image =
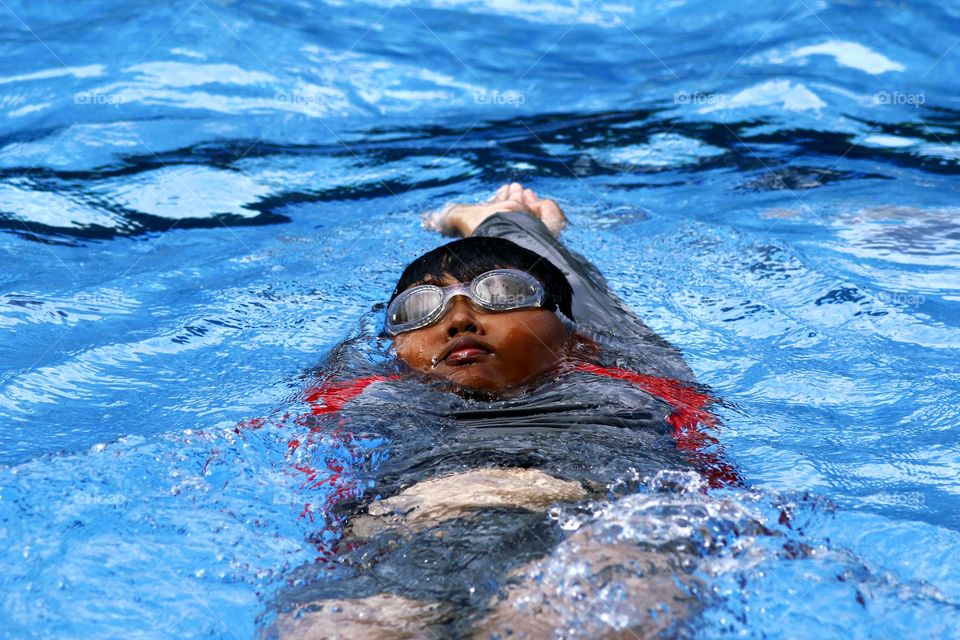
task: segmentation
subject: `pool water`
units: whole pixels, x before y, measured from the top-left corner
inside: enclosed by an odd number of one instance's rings
[[[0,2],[0,329],[0,628],[8,637],[251,637],[273,618],[271,603],[293,569],[318,557],[325,503],[341,484],[306,482],[288,453],[302,426],[237,428],[242,420],[296,411],[310,371],[343,337],[377,332],[377,311],[406,261],[441,241],[419,226],[421,211],[487,197],[501,182],[518,180],[559,201],[571,219],[563,240],[595,262],[613,287],[652,328],[681,348],[699,379],[723,399],[721,444],[749,486],[699,498],[695,478],[647,478],[647,490],[589,518],[649,540],[651,509],[685,513],[692,530],[711,530],[720,544],[698,637],[797,638],[960,637],[960,448],[955,432],[960,415],[960,182],[960,3],[777,2],[537,3],[469,0],[421,2],[214,1],[42,3]],[[312,455],[361,479],[378,443],[319,437]],[[560,548],[548,572],[563,586],[572,559]],[[615,604],[597,603],[581,615],[583,635]],[[752,535],[747,523],[763,523],[774,535]]]

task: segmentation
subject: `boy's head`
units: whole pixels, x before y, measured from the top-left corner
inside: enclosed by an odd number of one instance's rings
[[[398,358],[413,368],[465,387],[490,391],[504,390],[532,380],[553,367],[563,358],[571,336],[556,313],[557,308],[572,321],[572,290],[562,272],[546,259],[512,242],[501,238],[469,237],[437,248],[416,259],[404,270],[391,297],[391,303],[403,292],[419,285],[434,285],[440,287],[473,282],[478,276],[497,269],[508,269],[525,272],[543,289],[542,302],[537,306],[527,306],[505,311],[485,310],[465,295],[457,295],[449,299],[438,319],[427,325],[398,333],[394,339],[394,350]]]

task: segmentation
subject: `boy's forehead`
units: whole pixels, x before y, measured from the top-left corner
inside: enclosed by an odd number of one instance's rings
[[[438,275],[434,274],[429,274],[418,280],[410,284],[408,288],[426,284],[440,286],[447,286],[461,283],[461,280],[454,276],[448,272],[444,272]],[[508,268],[529,273],[524,269],[514,266],[507,267],[502,265],[494,264],[483,270],[483,273],[491,270]],[[462,281],[468,282],[473,279],[471,278]],[[482,275],[477,273],[476,276]]]
[[[431,274],[426,276],[422,279],[411,284],[408,288],[423,285],[447,286],[460,283],[458,279],[448,273],[444,273],[439,275],[435,275]]]

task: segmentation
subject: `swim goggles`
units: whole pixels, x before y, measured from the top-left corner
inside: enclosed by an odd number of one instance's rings
[[[455,296],[467,296],[474,307],[487,311],[497,312],[546,306],[548,301],[543,286],[536,278],[525,272],[512,269],[495,269],[479,275],[469,283],[460,283],[443,287],[432,285],[419,285],[403,291],[389,304],[386,314],[385,330],[391,336],[435,324],[446,314]]]

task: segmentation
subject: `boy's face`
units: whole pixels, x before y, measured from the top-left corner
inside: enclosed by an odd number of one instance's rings
[[[540,308],[521,309],[502,312],[487,312],[473,307],[467,297],[456,296],[443,317],[436,324],[396,335],[393,348],[397,356],[412,368],[466,387],[489,391],[501,391],[532,380],[558,364],[564,356],[570,337],[566,329],[554,312]],[[439,286],[455,285],[457,280],[445,275],[443,279],[430,281]]]

